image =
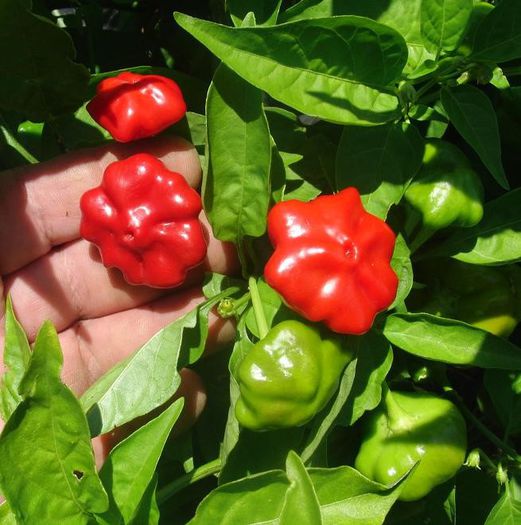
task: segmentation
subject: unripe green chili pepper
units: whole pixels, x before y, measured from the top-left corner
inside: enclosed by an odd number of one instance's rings
[[[387,392],[384,397],[384,402],[365,419],[363,430],[362,444],[355,461],[356,468],[367,477],[381,483],[388,485],[395,483],[416,464],[416,468],[407,479],[399,498],[403,501],[415,501],[427,495],[432,489],[453,477],[464,462],[467,446],[465,421],[456,406],[451,402],[428,393],[410,392]]]
[[[282,322],[271,329],[265,337],[255,344],[239,365],[236,375],[241,394],[235,406],[236,417],[241,425],[253,430],[265,430],[303,425],[324,407],[336,391],[342,371],[346,365],[353,357],[352,353],[342,348],[336,339],[323,339],[318,329],[293,320]]]
[[[427,285],[425,290],[421,290],[412,299],[415,309],[441,316],[460,320],[499,336],[508,337],[521,320],[521,269],[517,264],[498,267],[487,267],[468,264],[452,259],[443,261],[435,260],[417,267],[416,279]],[[423,302],[418,302],[419,297],[423,297]]]
[[[483,199],[484,191],[480,178],[472,169],[467,158],[457,147],[450,143],[437,139],[431,139],[426,145],[422,168],[405,193],[405,199],[413,209],[421,215],[423,227],[435,231],[451,226],[469,227],[478,223],[483,215]]]

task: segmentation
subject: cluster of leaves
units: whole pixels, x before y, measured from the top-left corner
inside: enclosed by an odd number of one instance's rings
[[[521,143],[521,11],[517,0],[486,2],[470,0],[274,0],[186,2],[73,2],[69,8],[42,1],[2,0],[0,4],[0,40],[2,49],[17,49],[0,55],[0,149],[4,168],[43,161],[60,153],[111,140],[84,109],[97,83],[119,68],[165,74],[180,83],[191,111],[172,131],[194,142],[204,167],[203,202],[216,238],[237,244],[244,276],[260,275],[270,249],[265,235],[267,210],[275,202],[295,198],[303,201],[353,185],[358,188],[368,211],[388,221],[399,235],[392,264],[400,279],[397,299],[367,335],[344,339],[356,352],[331,403],[305,427],[260,433],[241,429],[232,411],[239,392],[233,375],[242,357],[259,337],[252,308],[240,299],[248,294],[246,281],[212,274],[203,289],[208,300],[163,330],[97,382],[78,401],[59,380],[62,357],[53,327],[44,324],[32,351],[8,304],[6,320],[5,374],[0,392],[1,416],[8,422],[0,438],[0,489],[9,502],[0,506],[0,523],[186,523],[286,523],[449,524],[458,523],[515,524],[521,520],[521,460],[516,450],[521,444],[521,352],[516,331],[508,341],[458,320],[408,310],[416,265],[429,257],[455,258],[473,265],[509,265],[521,260],[521,216],[518,153]],[[416,504],[397,503],[402,483],[388,488],[368,480],[350,466],[359,444],[358,420],[379,404],[384,379],[400,388],[424,388],[455,400],[469,422],[469,447],[480,450],[481,470],[473,460],[456,477]],[[483,180],[487,200],[483,221],[471,228],[451,228],[438,233],[416,251],[414,232],[404,220],[403,194],[421,167],[425,138],[443,138],[462,148]],[[208,390],[208,409],[190,432],[174,440],[161,456],[168,434],[181,412],[179,400],[116,446],[98,474],[88,440],[151,412],[173,397],[180,384],[179,369],[190,365],[202,375]],[[234,347],[202,360],[210,312],[223,298],[240,305]],[[260,277],[256,283],[270,327],[294,315]]]

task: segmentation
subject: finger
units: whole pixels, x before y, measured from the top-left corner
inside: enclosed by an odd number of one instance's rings
[[[194,308],[203,300],[200,291],[192,289],[163,297],[146,305],[100,318],[81,321],[59,335],[64,355],[63,380],[77,395],[81,395],[87,388],[112,367],[138,349],[159,330]],[[234,335],[234,326],[230,321],[224,320],[210,312],[209,321],[209,331],[206,348],[214,348],[232,340]]]
[[[83,150],[64,155],[50,161],[4,173],[0,179],[0,275],[11,273],[48,252],[52,247],[78,238],[80,217],[79,200],[85,191],[99,184],[104,170],[109,163],[139,152],[148,152],[160,158],[169,169],[180,172],[194,187],[199,185],[201,172],[198,156],[192,145],[182,139],[165,136],[129,144],[111,143],[101,147]]]
[[[78,240],[61,247],[7,277],[5,285],[7,291],[11,296],[15,311],[30,340],[34,340],[38,328],[44,320],[51,320],[59,332],[80,320],[96,318],[132,308],[169,293],[176,293],[180,289],[170,290],[163,290],[142,286],[133,286],[126,283],[119,270],[104,268],[96,249],[86,241]],[[234,249],[231,244],[221,243],[211,236],[209,226],[204,220],[208,241],[207,256],[202,266],[195,268],[189,273],[183,287],[194,286],[201,283],[205,270],[227,274],[236,271],[237,262]],[[0,338],[3,331],[0,326]]]
[[[201,379],[196,373],[189,369],[183,369],[180,371],[181,379],[181,385],[169,404],[180,397],[184,398],[183,410],[173,429],[171,436],[173,437],[181,434],[191,427],[202,413],[206,403],[206,393]],[[114,446],[127,437],[141,426],[155,417],[161,412],[163,408],[154,411],[146,416],[141,417],[121,427],[115,429],[111,432],[94,438],[92,442],[96,460],[96,464],[99,470],[104,461]]]

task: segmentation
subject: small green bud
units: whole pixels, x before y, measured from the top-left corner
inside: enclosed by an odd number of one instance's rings
[[[235,303],[232,299],[228,298],[223,298],[219,303],[217,307],[217,312],[220,317],[225,318],[229,318],[234,316],[236,312]]]
[[[481,461],[479,449],[473,449],[468,455],[464,465],[470,468],[480,469],[480,461]]]

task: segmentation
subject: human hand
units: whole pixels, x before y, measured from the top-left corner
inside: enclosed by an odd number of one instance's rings
[[[41,324],[46,319],[53,322],[59,334],[64,356],[63,381],[79,396],[104,373],[139,347],[161,328],[190,310],[203,299],[200,284],[205,269],[227,274],[237,266],[233,248],[214,239],[207,224],[208,253],[203,265],[191,271],[183,286],[174,290],[157,289],[127,284],[118,269],[108,269],[103,266],[97,249],[79,236],[80,213],[79,200],[84,191],[98,185],[105,168],[111,162],[144,151],[157,156],[169,169],[182,173],[192,186],[196,187],[200,184],[201,171],[197,154],[194,148],[184,140],[170,137],[164,137],[128,145],[116,144],[75,152],[41,164],[0,174],[0,308],[4,307],[6,294],[10,294],[17,317],[32,343]],[[179,425],[189,425],[204,408],[205,396],[203,387],[196,373],[183,369],[180,391],[185,397],[184,417]],[[208,346],[214,347],[234,334],[228,323],[211,316]],[[97,439],[94,444],[99,464],[106,452],[105,441]],[[0,310],[0,348],[3,348],[4,312]]]

